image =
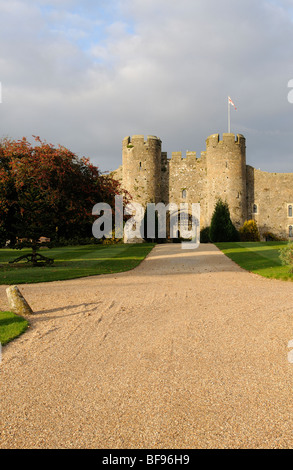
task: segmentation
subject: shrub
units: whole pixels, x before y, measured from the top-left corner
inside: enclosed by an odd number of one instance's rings
[[[249,221],[245,221],[244,225],[239,229],[240,239],[240,240],[245,242],[249,241],[256,242],[260,241],[260,236],[258,228],[256,222],[253,220],[247,220]]]
[[[76,246],[87,245],[98,244],[102,243],[101,240],[91,237],[79,237],[67,238],[61,237],[57,240],[52,240],[48,243],[44,244],[50,248],[54,248],[70,246]]]
[[[209,234],[211,242],[226,242],[239,241],[239,234],[232,222],[230,217],[230,213],[228,203],[218,199],[212,217]]]
[[[210,237],[210,227],[204,227],[200,232],[200,243],[209,243],[211,242]]]
[[[115,238],[115,229],[113,229],[112,232],[112,237],[110,238],[104,238],[103,236],[102,243],[104,245],[114,245],[119,243],[122,242],[122,239]]]
[[[278,236],[271,232],[267,231],[265,232],[262,233],[262,234],[266,241],[286,241],[285,239]]]
[[[291,242],[286,245],[286,246],[279,250],[279,256],[283,265],[288,266],[290,266],[290,273],[293,273],[293,242]]]

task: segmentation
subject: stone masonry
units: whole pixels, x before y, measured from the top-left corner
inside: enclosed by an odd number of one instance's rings
[[[122,165],[112,175],[122,182],[122,187],[130,193],[134,201],[146,206],[150,202],[157,203],[161,202],[165,204],[174,203],[178,206],[182,203],[201,203],[201,228],[209,226],[216,201],[219,197],[228,202],[232,221],[238,229],[246,220],[253,219],[257,222],[260,233],[270,232],[285,239],[293,239],[293,173],[284,174],[280,173],[270,173],[258,170],[246,164],[246,142],[243,135],[223,134],[224,139],[220,140],[219,134],[212,134],[206,141],[206,149],[198,159],[195,152],[187,152],[183,159],[181,152],[173,152],[171,159],[167,159],[167,153],[161,151],[162,142],[157,136],[148,136],[146,140],[142,134],[124,138],[122,146]]]

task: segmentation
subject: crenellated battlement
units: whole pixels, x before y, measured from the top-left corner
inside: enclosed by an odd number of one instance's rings
[[[201,159],[197,158],[197,153],[194,151],[187,151],[185,157],[182,157],[182,153],[181,151],[179,152],[172,152],[172,155],[170,160],[169,161],[173,163],[182,163],[195,164]]]
[[[133,135],[132,137],[128,136],[126,136],[123,140],[123,147],[133,148],[136,145],[143,145],[147,147],[147,146],[156,145],[161,145],[161,140],[156,136],[148,135],[146,141],[144,135]]]
[[[176,152],[172,152],[171,161],[173,163],[181,163],[182,159],[182,152],[180,151]]]
[[[193,165],[204,160],[210,155],[217,153],[219,155],[229,155],[232,151],[234,155],[237,149],[237,155],[241,154],[245,155],[246,143],[245,137],[240,134],[224,133],[221,141],[218,133],[209,136],[206,140],[206,150],[201,152],[200,156],[198,157],[196,151],[187,151],[185,156],[183,157],[181,151],[172,152],[171,158],[168,157],[166,152],[161,152],[161,161],[170,162],[172,165],[186,163],[189,165]],[[142,161],[145,157],[145,151],[150,152],[154,151],[157,157],[158,155],[158,151],[162,144],[161,139],[156,136],[148,135],[146,139],[144,135],[133,135],[132,137],[128,136],[123,139],[123,148],[126,155],[134,155],[131,150],[136,149],[135,154],[138,159],[140,154]]]
[[[225,133],[223,134],[223,138],[221,141],[219,134],[213,134],[209,136],[206,140],[206,146],[207,150],[211,148],[216,148],[221,147],[230,148],[234,146],[245,148],[245,139],[243,135],[239,134],[236,135],[231,133]]]

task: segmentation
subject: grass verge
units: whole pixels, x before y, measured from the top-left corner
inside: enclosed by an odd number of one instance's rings
[[[28,327],[28,321],[21,317],[11,312],[6,312],[0,311],[0,342],[2,346],[6,344],[16,338],[20,336]]]
[[[279,257],[279,250],[287,244],[287,242],[234,242],[232,243],[215,243],[216,246],[227,256],[242,268],[250,272],[260,275],[264,277],[278,279],[288,281],[293,281],[293,274],[289,272],[289,266],[283,266]]]
[[[20,251],[9,249],[0,249],[0,284],[5,285],[45,282],[54,281],[65,280],[96,275],[122,272],[130,270],[138,266],[141,262],[145,258],[155,245],[151,243],[145,243],[141,244],[96,245],[63,247],[43,251],[39,252],[55,260],[54,266],[33,267],[24,262],[18,263],[11,266],[8,262],[23,254],[30,253],[30,250],[24,249]]]

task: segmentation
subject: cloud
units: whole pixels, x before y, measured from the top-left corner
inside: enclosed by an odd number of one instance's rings
[[[233,132],[244,134],[247,139],[247,162],[268,171],[293,171],[293,130],[292,125],[293,107],[288,101],[288,81],[293,78],[293,69],[291,45],[293,41],[292,1],[216,0],[170,2],[169,0],[77,1],[0,1],[0,79],[3,91],[3,102],[0,109],[2,117],[0,134],[18,138],[35,134],[55,144],[61,143],[80,155],[86,155],[104,170],[117,168],[121,163],[121,141],[127,134],[154,134],[162,138],[164,151],[193,150],[201,151],[205,149],[205,140],[211,133],[227,131],[227,96],[230,95],[237,105],[238,111],[231,110]]]

